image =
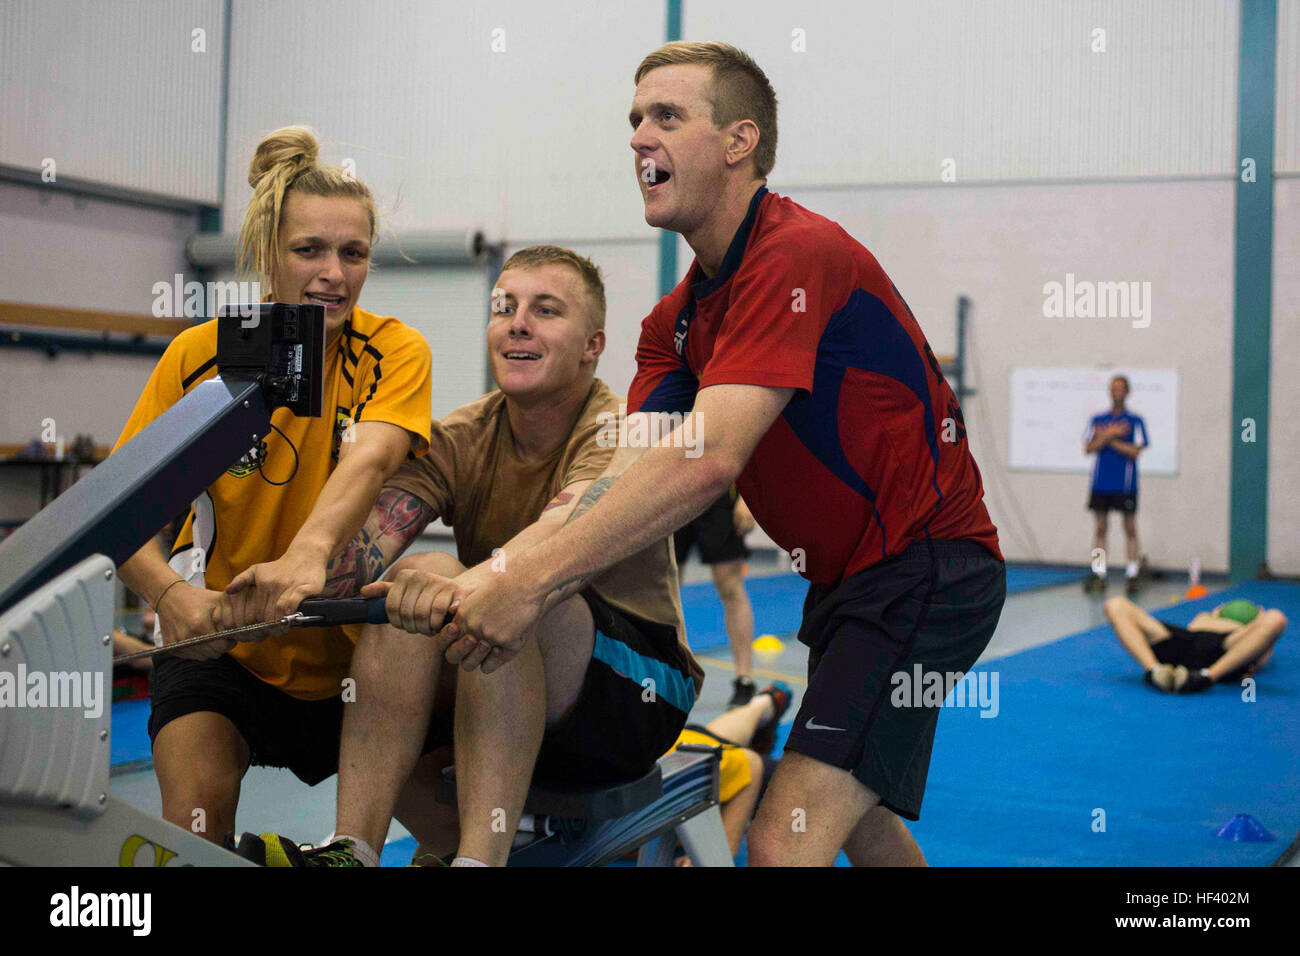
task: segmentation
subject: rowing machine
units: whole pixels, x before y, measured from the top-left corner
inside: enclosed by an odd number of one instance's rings
[[[218,316],[217,376],[199,385],[0,544],[0,675],[26,673],[69,684],[72,675],[99,673],[110,686],[116,566],[131,557],[167,522],[270,431],[270,411],[287,406],[295,415],[320,416],[323,407],[325,318],[322,306],[261,303],[227,306]],[[91,719],[78,707],[0,707],[0,863],[27,865],[242,865],[248,862],[192,833],[112,797],[109,791],[111,707]]]

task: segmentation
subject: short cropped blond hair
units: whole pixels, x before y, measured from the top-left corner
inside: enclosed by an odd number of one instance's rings
[[[552,264],[562,265],[570,268],[578,274],[591,301],[590,331],[604,330],[605,324],[606,302],[603,279],[599,268],[587,258],[569,249],[553,245],[540,244],[519,250],[506,261],[502,269],[503,273],[512,268],[529,269]]]
[[[635,82],[639,83],[646,73],[663,66],[686,64],[702,64],[712,67],[713,80],[712,101],[712,122],[719,128],[741,120],[751,119],[759,128],[760,138],[754,154],[755,172],[759,178],[766,179],[775,163],[778,136],[777,123],[777,100],[774,90],[765,74],[752,58],[740,49],[722,42],[690,42],[678,41],[664,45],[644,58],[635,73]]]

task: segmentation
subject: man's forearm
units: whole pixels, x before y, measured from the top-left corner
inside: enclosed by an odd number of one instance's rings
[[[564,527],[564,521],[544,517],[527,526],[493,552],[493,556],[484,562],[489,563],[500,560],[502,566],[508,566],[509,562],[521,557],[546,541]]]
[[[1115,439],[1110,442],[1111,447],[1122,454],[1131,459],[1137,458],[1141,450],[1141,446],[1137,446],[1136,444],[1123,441],[1118,439]]]
[[[685,458],[680,448],[660,447],[650,449],[616,481],[601,489],[596,482],[587,491],[604,500],[523,555],[529,581],[543,596],[576,583],[667,537],[700,513],[728,487],[736,476],[707,453],[697,459]]]
[[[380,492],[363,527],[352,540],[333,556],[326,569],[326,583],[321,596],[328,598],[348,597],[357,594],[363,586],[379,579],[383,573],[436,516],[434,508],[412,493],[389,487]]]
[[[619,475],[606,475],[592,482],[568,513],[563,524],[567,525],[591,509],[604,495],[617,479]],[[578,593],[586,586],[591,574],[575,576],[562,586],[551,591],[546,595],[544,611],[548,611],[556,605]],[[549,532],[554,535],[556,528]]]
[[[342,459],[322,490],[310,515],[290,545],[290,549],[316,555],[322,562],[326,561],[360,532],[381,489],[389,476],[379,462],[355,453]]]

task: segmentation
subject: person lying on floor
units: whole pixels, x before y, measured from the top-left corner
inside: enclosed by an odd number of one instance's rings
[[[722,818],[732,856],[736,855],[755,810],[777,765],[770,757],[775,741],[776,728],[791,702],[793,692],[785,683],[777,682],[758,691],[744,704],[731,708],[705,725],[687,723],[669,753],[684,745],[721,746],[719,798]],[[675,861],[680,866],[690,866],[689,858],[682,856]]]
[[[1218,682],[1236,683],[1261,669],[1272,655],[1274,646],[1287,626],[1287,618],[1278,609],[1265,609],[1243,601],[1234,601],[1196,615],[1185,628],[1153,617],[1128,599],[1116,597],[1106,601],[1105,611],[1120,642],[1144,670],[1144,680],[1149,685],[1166,693],[1190,693],[1206,690]]]

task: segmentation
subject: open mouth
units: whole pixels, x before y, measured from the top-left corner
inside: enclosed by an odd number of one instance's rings
[[[335,310],[343,304],[344,300],[343,296],[309,292],[305,296],[306,301],[313,304],[323,305],[329,311]]]
[[[651,192],[668,182],[671,178],[671,173],[660,168],[656,168],[653,182],[647,184],[647,191]]]
[[[508,361],[536,361],[541,358],[540,354],[524,351],[511,350],[502,354]]]

